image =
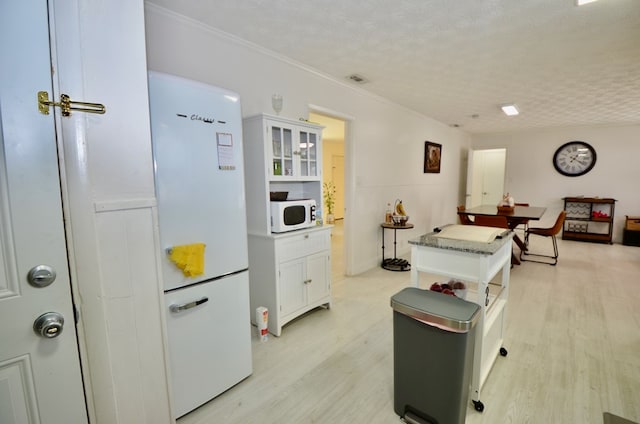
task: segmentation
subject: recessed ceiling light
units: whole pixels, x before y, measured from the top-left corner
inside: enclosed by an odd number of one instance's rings
[[[519,112],[515,104],[507,104],[502,106],[501,107],[502,111],[507,115],[510,116],[514,116],[519,114]]]
[[[576,0],[576,6],[579,6],[590,3],[597,1],[598,0]]]

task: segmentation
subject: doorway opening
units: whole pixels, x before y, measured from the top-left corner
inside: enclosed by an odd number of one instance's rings
[[[506,148],[495,148],[497,149],[475,150],[470,150],[468,156],[467,184],[466,191],[466,209],[485,204],[493,205],[496,204],[501,200],[504,193],[506,168]]]
[[[322,133],[322,151],[323,167],[322,171],[323,193],[330,189],[334,194],[332,201],[332,209],[328,210],[325,198],[322,214],[323,219],[334,226],[331,233],[331,249],[332,257],[331,264],[332,280],[336,281],[345,277],[346,271],[347,245],[345,241],[346,226],[348,221],[345,217],[346,182],[345,177],[345,150],[347,120],[334,114],[313,109],[309,114],[309,121],[325,126]]]

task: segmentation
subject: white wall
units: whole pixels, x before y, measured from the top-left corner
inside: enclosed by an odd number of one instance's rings
[[[345,156],[347,211],[345,217],[349,233],[345,235],[351,256],[346,259],[348,273],[358,273],[378,265],[380,258],[380,224],[383,220],[386,204],[400,197],[403,201],[416,229],[397,232],[399,254],[410,250],[406,240],[427,232],[434,226],[456,221],[455,213],[460,194],[461,163],[469,144],[469,137],[464,133],[362,91],[346,83],[330,79],[316,72],[191,20],[175,15],[155,6],[146,5],[147,54],[149,68],[198,80],[236,91],[241,95],[244,117],[271,111],[270,99],[273,93],[281,93],[284,98],[283,116],[294,118],[307,118],[310,104],[353,117]],[[441,143],[443,147],[442,172],[438,174],[423,174],[424,140]]]
[[[505,190],[511,193],[515,200],[548,207],[547,212],[540,225],[551,225],[564,204],[562,197],[579,195],[617,198],[614,222],[614,242],[621,242],[625,215],[640,215],[640,198],[638,186],[640,179],[640,168],[637,163],[637,159],[640,155],[640,125],[629,125],[625,126],[590,126],[561,128],[550,130],[472,136],[473,148],[486,148],[507,147],[507,165]],[[552,162],[553,153],[563,144],[573,140],[585,141],[596,149],[597,159],[595,167],[586,175],[578,177],[566,177],[555,171]]]
[[[74,111],[69,118],[61,118],[62,148],[59,153],[63,165],[64,197],[74,301],[80,312],[79,331],[83,372],[91,423],[171,423],[171,418],[162,309],[164,303],[159,266],[159,253],[149,120],[144,30],[144,10],[142,1],[120,0],[105,2],[88,2],[80,0],[53,2],[55,23],[54,52],[55,77],[60,92],[69,93],[74,100],[104,103],[106,107],[105,115],[90,115]]]

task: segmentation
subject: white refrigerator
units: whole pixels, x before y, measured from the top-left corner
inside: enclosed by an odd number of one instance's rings
[[[242,122],[239,96],[232,92],[205,84],[170,75],[149,71],[149,92],[155,179],[162,261],[174,414],[175,418],[182,416],[227,390],[252,373],[246,218],[242,138]],[[175,252],[187,253],[177,262]],[[205,245],[203,251],[193,247]]]

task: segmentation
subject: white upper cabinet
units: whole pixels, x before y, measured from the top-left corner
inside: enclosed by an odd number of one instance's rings
[[[315,199],[318,210],[322,210],[322,126],[303,121],[263,114],[243,119],[243,133],[245,172],[245,183],[248,231],[252,234],[271,234],[270,218],[270,192],[288,192],[288,199]]]
[[[304,122],[265,119],[266,141],[270,159],[269,173],[271,181],[308,180],[320,180],[320,154],[321,128],[314,126],[310,126]]]

